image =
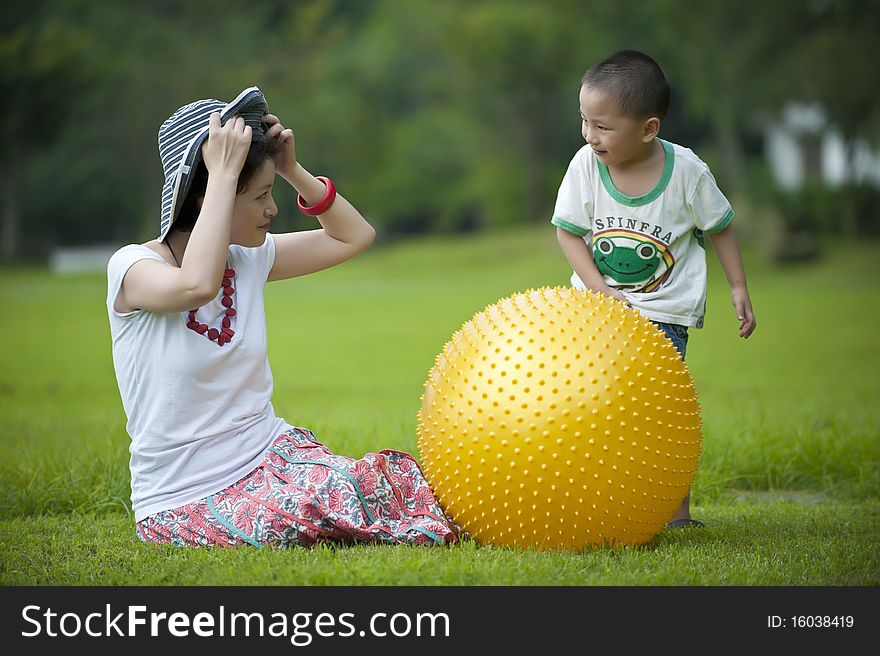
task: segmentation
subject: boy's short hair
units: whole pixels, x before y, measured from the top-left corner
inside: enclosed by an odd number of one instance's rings
[[[664,72],[655,60],[642,52],[631,50],[624,50],[611,55],[587,70],[582,79],[582,85],[610,94],[617,100],[619,110],[626,116],[639,120],[656,117],[662,121],[666,116],[670,99],[670,87]]]

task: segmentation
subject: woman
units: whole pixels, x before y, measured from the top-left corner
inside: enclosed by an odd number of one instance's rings
[[[271,401],[273,382],[267,358],[263,290],[265,283],[308,274],[340,264],[370,246],[375,231],[327,178],[315,178],[297,162],[293,133],[269,113],[263,93],[251,86],[230,103],[204,99],[179,108],[159,129],[159,148],[165,175],[160,233],[156,240],[119,249],[108,263],[108,305],[116,373],[131,438],[132,503],[139,537],[144,541],[182,545],[309,545],[322,540],[443,543],[457,538],[411,455],[386,449],[357,461],[333,454],[306,429],[294,427],[275,416]],[[273,236],[268,229],[278,210],[271,195],[276,174],[297,190],[300,210],[317,217],[322,229]]]

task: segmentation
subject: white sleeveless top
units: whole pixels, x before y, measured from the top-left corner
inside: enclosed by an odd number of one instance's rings
[[[222,346],[186,327],[188,312],[161,314],[144,311],[119,313],[113,308],[125,274],[135,262],[148,258],[164,262],[156,252],[142,245],[124,246],[109,260],[107,305],[111,329],[113,361],[130,437],[131,502],[137,522],[159,511],[179,507],[224,489],[255,468],[274,438],[288,426],[276,416],[272,405],[273,379],[268,361],[263,290],[275,256],[274,240],[268,235],[262,247],[229,246],[228,265],[236,271],[233,279],[235,316],[231,319],[234,340]],[[219,329],[225,309],[219,296],[198,310],[197,320]]]

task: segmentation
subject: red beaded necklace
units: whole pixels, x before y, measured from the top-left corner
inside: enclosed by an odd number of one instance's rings
[[[222,346],[231,341],[235,333],[231,328],[231,318],[237,314],[233,306],[234,289],[231,284],[235,274],[234,269],[228,267],[228,263],[224,272],[221,286],[222,292],[221,304],[226,308],[220,329],[212,328],[196,319],[196,314],[199,308],[189,310],[186,326],[195,332],[205,336],[212,341],[216,341],[218,346]],[[168,247],[176,263],[180,265],[168,241]]]

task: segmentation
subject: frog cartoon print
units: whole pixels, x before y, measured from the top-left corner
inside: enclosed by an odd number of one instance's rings
[[[614,282],[615,287],[633,292],[650,292],[656,290],[668,279],[674,265],[674,259],[665,243],[644,234],[625,230],[610,230],[594,235],[592,246],[594,260],[600,273]]]

